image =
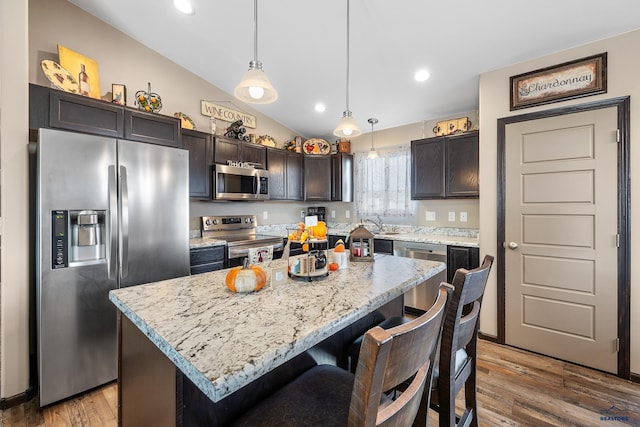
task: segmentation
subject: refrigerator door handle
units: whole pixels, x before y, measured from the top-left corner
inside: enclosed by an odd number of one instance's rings
[[[117,218],[118,214],[117,209],[117,185],[115,165],[110,165],[108,168],[108,220],[107,224],[108,248],[108,255],[107,259],[108,267],[108,279],[115,279],[117,272],[117,264],[116,260],[117,254]]]
[[[127,170],[125,166],[120,166],[120,216],[121,220],[120,239],[120,266],[121,270],[120,274],[120,278],[126,278],[128,275],[128,253],[129,227],[128,204]]]

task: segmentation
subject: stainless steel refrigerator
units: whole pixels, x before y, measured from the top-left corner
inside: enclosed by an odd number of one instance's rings
[[[116,309],[108,299],[108,292],[113,289],[189,275],[189,247],[188,152],[176,148],[40,128],[37,152],[36,301],[40,406],[46,405],[113,380],[117,377]]]

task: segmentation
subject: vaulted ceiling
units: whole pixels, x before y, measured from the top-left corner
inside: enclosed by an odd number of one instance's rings
[[[369,130],[368,117],[378,117],[380,129],[468,112],[478,108],[478,80],[482,73],[640,28],[640,2],[636,0],[612,0],[607,2],[587,0],[469,0],[447,1],[407,0],[351,0],[350,25],[350,109],[364,133]],[[306,137],[322,137],[333,139],[332,132],[345,109],[347,56],[346,52],[347,0],[259,0],[258,5],[258,57],[280,97],[274,104],[254,106],[260,111]],[[232,93],[254,55],[253,0],[193,0],[195,15],[183,16],[172,6],[172,0],[68,0],[225,91]],[[421,83],[414,81],[414,73],[420,69],[427,69],[431,78]],[[320,114],[313,109],[316,103],[326,104],[326,111]]]

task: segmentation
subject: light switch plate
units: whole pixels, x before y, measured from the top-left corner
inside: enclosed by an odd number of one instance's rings
[[[263,211],[263,219],[266,220],[268,219],[268,211]]]
[[[336,216],[336,212],[335,210],[331,210],[330,212],[330,216],[331,218],[335,218]]]
[[[347,219],[350,218],[350,211],[348,210],[345,211],[345,216]]]
[[[455,222],[456,218],[456,216],[455,212],[448,212],[448,220],[451,222]]]
[[[306,216],[305,212],[306,211],[302,210],[300,212],[300,217],[303,218]]]
[[[459,215],[460,221],[461,222],[467,222],[467,212],[465,211],[461,211]]]
[[[436,212],[434,211],[426,211],[425,217],[426,221],[435,221],[436,219]]]

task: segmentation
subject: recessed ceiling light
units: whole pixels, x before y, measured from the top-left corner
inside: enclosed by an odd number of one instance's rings
[[[193,6],[189,0],[173,0],[174,7],[179,11],[184,14],[187,15],[192,15],[196,12]]]
[[[314,109],[318,112],[324,112],[326,110],[326,106],[322,103],[319,103],[315,105]]]
[[[416,72],[414,76],[414,79],[419,82],[423,82],[429,79],[430,75],[428,71],[423,69]]]

